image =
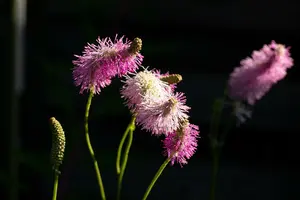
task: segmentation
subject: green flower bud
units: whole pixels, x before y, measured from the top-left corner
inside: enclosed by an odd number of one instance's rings
[[[160,78],[160,80],[161,80],[168,83],[169,84],[176,84],[180,82],[181,80],[182,82],[182,76],[179,74],[169,74],[171,75],[167,75]]]
[[[60,123],[53,117],[51,117],[50,120],[50,124],[52,132],[52,141],[51,158],[51,162],[55,171],[59,172],[59,167],[62,163],[64,155],[66,141],[64,132],[62,127]]]
[[[131,54],[135,54],[139,53],[139,52],[142,48],[142,40],[139,38],[134,38],[134,39],[131,44],[128,50],[129,53]]]

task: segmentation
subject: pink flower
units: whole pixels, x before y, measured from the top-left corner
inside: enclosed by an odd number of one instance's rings
[[[229,97],[235,100],[243,101],[247,101],[251,105],[252,105],[269,91],[272,85],[276,83],[285,77],[287,73],[287,69],[293,67],[293,60],[290,56],[289,49],[284,46],[280,44],[276,44],[273,40],[270,45],[264,45],[260,51],[254,51],[252,54],[252,58],[247,58],[241,61],[240,66],[235,69],[230,76],[228,87],[228,93]]]
[[[142,128],[152,132],[152,134],[158,135],[165,134],[165,135],[178,129],[183,124],[180,122],[187,120],[189,116],[188,117],[187,113],[190,107],[186,106],[186,98],[183,93],[178,93],[174,94],[171,94],[168,99],[162,102],[160,101],[145,103],[143,102],[139,107],[137,111],[136,122],[137,124],[142,126]]]
[[[92,89],[94,93],[100,93],[101,89],[105,87],[111,83],[111,79],[116,76],[123,76],[129,72],[133,72],[142,64],[143,56],[138,52],[141,50],[142,40],[136,37],[132,43],[127,38],[124,44],[123,39],[124,36],[119,39],[118,40],[116,35],[114,42],[109,38],[105,38],[101,40],[100,38],[96,39],[98,44],[87,44],[84,49],[82,56],[76,55],[77,59],[72,62],[75,66],[73,69],[73,76],[75,85],[81,87],[80,92],[81,94],[84,90],[88,90]]]
[[[171,87],[165,82],[161,81],[157,75],[152,71],[148,71],[146,68],[145,70],[137,73],[132,77],[126,76],[126,80],[124,85],[121,90],[121,95],[126,101],[127,106],[134,112],[142,105],[152,104],[153,102],[160,103],[164,102],[169,99],[169,97],[171,94]]]
[[[132,77],[126,76],[125,84],[121,90],[121,94],[130,110],[136,115],[136,123],[142,126],[142,129],[149,131],[156,135],[167,134],[176,130],[182,125],[181,122],[187,120],[189,116],[187,113],[190,108],[185,105],[186,101],[186,98],[183,93],[174,93],[169,83],[174,84],[178,82],[180,75],[161,75],[159,71],[149,71],[146,69],[138,73]],[[161,79],[166,77],[166,81]]]
[[[199,127],[195,125],[186,122],[181,128],[167,135],[163,142],[164,146],[164,154],[169,157],[171,161],[171,165],[174,165],[175,162],[179,163],[182,168],[182,165],[187,164],[187,160],[191,158],[195,152],[197,148],[197,138],[199,138]]]

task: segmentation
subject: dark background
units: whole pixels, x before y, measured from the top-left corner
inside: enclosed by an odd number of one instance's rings
[[[291,52],[295,62],[287,77],[276,85],[272,89],[255,107],[253,118],[241,127],[232,129],[223,152],[217,190],[217,199],[262,199],[299,199],[299,166],[298,141],[300,112],[299,100],[300,94],[299,70],[298,66],[300,25],[297,19],[299,7],[297,1],[272,1],[268,0],[222,1],[215,0],[195,1],[171,0],[159,1],[110,1],[90,0],[80,1],[69,0],[61,1],[27,1],[26,52],[23,88],[19,102],[20,112],[18,125],[21,137],[21,153],[17,155],[20,160],[20,199],[51,199],[53,179],[49,160],[51,145],[51,134],[47,120],[54,115],[63,125],[67,139],[67,146],[59,184],[58,199],[99,199],[100,197],[92,163],[85,142],[83,126],[83,119],[87,94],[79,95],[79,88],[74,87],[71,74],[73,55],[80,54],[87,42],[93,43],[97,37],[114,37],[116,33],[127,36],[131,41],[134,37],[140,37],[143,41],[142,53],[145,57],[143,65],[159,69],[163,72],[180,73],[184,80],[178,85],[178,90],[186,93],[188,105],[192,107],[191,114],[191,122],[200,126],[201,134],[198,151],[184,168],[179,166],[167,167],[148,199],[208,199],[211,170],[211,161],[207,137],[212,103],[215,98],[221,96],[230,72],[238,65],[239,61],[272,40],[292,47]],[[114,199],[116,190],[115,159],[119,140],[130,119],[130,115],[118,93],[122,83],[116,79],[93,100],[90,118],[91,139],[98,159],[108,199]],[[160,139],[154,137],[138,128],[135,133],[134,141],[124,179],[123,199],[140,199],[158,168],[164,160]],[[13,74],[11,1],[7,4],[1,1],[1,52],[3,59],[2,85],[3,109],[8,112],[3,114],[4,122],[11,117],[9,109],[13,99],[10,98],[12,82],[7,74]],[[0,166],[0,182],[3,193],[3,199],[7,199],[9,184],[9,130],[2,132],[1,146],[4,164]],[[10,127],[8,122],[3,124],[3,131]]]

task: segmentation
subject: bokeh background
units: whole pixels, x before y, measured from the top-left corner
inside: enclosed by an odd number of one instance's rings
[[[3,91],[2,96],[3,101],[4,119],[1,146],[3,157],[0,169],[1,199],[8,199],[11,181],[9,159],[9,150],[11,146],[10,135],[17,126],[20,142],[20,151],[12,155],[19,161],[19,174],[18,199],[50,199],[52,194],[53,175],[50,164],[51,134],[48,121],[52,115],[61,122],[66,133],[67,143],[64,163],[61,168],[58,197],[65,200],[94,199],[100,198],[94,170],[84,137],[83,119],[87,94],[80,95],[72,80],[72,62],[75,53],[80,55],[86,42],[93,43],[97,37],[112,37],[124,35],[130,39],[140,37],[143,41],[142,53],[145,57],[143,65],[159,69],[163,72],[180,73],[184,80],[178,85],[178,90],[186,93],[188,105],[192,107],[191,113],[191,122],[200,126],[201,134],[198,151],[183,168],[177,165],[167,167],[148,199],[182,199],[187,200],[208,199],[211,174],[211,160],[207,137],[213,100],[221,95],[226,86],[229,73],[238,65],[239,61],[273,40],[291,47],[292,56],[295,60],[295,64],[286,78],[274,86],[270,92],[255,105],[253,118],[240,127],[231,130],[221,158],[217,190],[217,200],[233,199],[254,200],[274,200],[299,199],[299,142],[298,138],[300,113],[299,48],[300,25],[297,20],[299,7],[296,0],[282,1],[259,0],[229,1],[209,0],[195,1],[172,0],[157,1],[116,0],[48,1],[27,1],[27,22],[25,32],[25,58],[23,71],[14,71],[12,2],[0,2],[1,41]],[[124,105],[119,93],[122,82],[116,78],[112,84],[93,99],[90,117],[90,132],[92,141],[100,167],[108,199],[114,199],[116,191],[116,180],[115,166],[116,152],[121,136],[130,120],[129,111]],[[165,159],[162,153],[161,140],[137,128],[124,180],[123,199],[140,199],[158,168]],[[20,84],[15,88],[15,73]]]

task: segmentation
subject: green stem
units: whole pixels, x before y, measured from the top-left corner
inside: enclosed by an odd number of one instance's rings
[[[224,105],[224,98],[219,98],[221,99],[216,99],[213,106],[213,112],[211,121],[210,130],[210,137],[212,137],[216,139],[218,134],[219,124],[220,126],[220,121]]]
[[[119,175],[121,171],[121,167],[120,164],[122,149],[125,141],[132,126],[134,126],[135,120],[135,116],[133,116],[130,123],[128,125],[123,135],[119,145],[117,153],[116,166],[117,175]]]
[[[146,200],[152,189],[154,185],[160,176],[163,171],[170,161],[170,160],[168,157],[160,167],[152,180],[145,193],[142,200]]]
[[[229,132],[231,126],[234,121],[233,118],[230,118],[228,123],[227,123],[225,128],[223,132],[220,136],[219,139],[216,138],[217,145],[215,145],[211,147],[212,151],[213,163],[212,175],[211,186],[210,196],[210,200],[215,200],[215,195],[217,178],[219,167],[219,163],[221,152],[225,142],[225,140]]]
[[[53,193],[52,200],[56,200],[57,196],[58,182],[59,178],[59,174],[56,170],[55,172],[54,178]]]
[[[210,194],[210,200],[215,200],[215,195],[217,179],[218,172],[219,166],[219,159],[220,153],[219,148],[215,146],[216,147],[212,147],[213,166],[212,173],[211,183]]]
[[[121,154],[122,148],[126,138],[129,136],[128,139],[127,145],[125,151],[123,160],[121,168],[119,173],[118,180],[118,181],[117,200],[120,200],[121,196],[122,183],[128,159],[129,152],[132,144],[133,137],[133,133],[135,129],[135,116],[133,116],[123,136],[118,150],[117,161],[117,171],[119,166],[120,169],[120,164]],[[117,172],[118,174],[118,171]]]
[[[213,145],[211,146],[213,161],[212,177],[211,181],[210,200],[215,200],[215,195],[217,178],[219,167],[219,162],[222,149],[231,126],[234,121],[232,117],[231,117],[226,125],[226,126],[223,132],[220,136],[218,140],[218,138],[215,138],[217,143],[217,145]]]
[[[213,112],[211,121],[210,132],[209,137],[211,141],[210,142],[212,153],[213,160],[212,165],[213,163],[212,175],[210,193],[210,200],[215,200],[215,195],[216,187],[217,177],[219,166],[219,153],[220,153],[218,137],[219,127],[222,113],[224,105],[225,97],[223,97],[223,98],[215,100],[215,102],[213,108]]]
[[[94,151],[92,147],[89,135],[88,120],[89,116],[89,112],[91,104],[91,103],[93,96],[93,91],[91,90],[89,94],[88,100],[86,105],[85,120],[85,135],[88,148],[93,161],[99,186],[100,191],[102,200],[106,200],[104,189],[100,172],[98,165],[98,163],[95,156]]]
[[[121,156],[123,145],[128,135],[129,131],[129,129],[126,129],[126,130],[123,135],[118,148],[116,163],[116,169],[117,175],[119,175],[121,171],[120,160],[121,160]]]

